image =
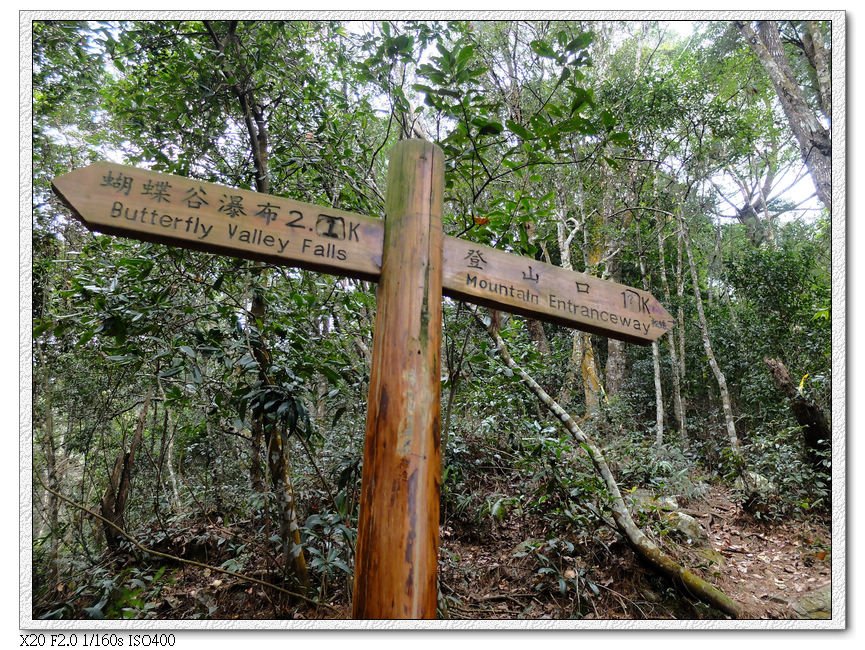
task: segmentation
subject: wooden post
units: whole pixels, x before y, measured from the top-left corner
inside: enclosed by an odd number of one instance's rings
[[[354,619],[400,619],[435,618],[437,602],[437,559],[439,535],[440,465],[440,355],[442,304],[442,246],[443,154],[437,146],[421,140],[405,140],[394,146],[389,162],[383,259],[379,284],[368,405],[353,598]]]

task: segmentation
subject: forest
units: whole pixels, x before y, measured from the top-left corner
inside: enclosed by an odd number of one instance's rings
[[[277,263],[98,233],[85,226],[51,185],[62,175],[104,161],[382,219],[388,202],[388,157],[401,140],[423,140],[437,145],[444,158],[442,229],[448,241],[465,240],[473,265],[487,248],[651,293],[669,314],[669,326],[653,340],[632,341],[445,297],[441,302],[440,393],[437,550],[433,617],[440,619],[701,620],[831,619],[832,535],[832,21],[294,21],[264,20],[32,21],[32,39],[31,489],[31,603],[33,620],[245,620],[350,619],[356,604],[365,437],[377,308],[377,282]],[[153,211],[152,222],[177,231],[183,225]],[[469,277],[467,283],[502,293],[516,291]],[[344,260],[344,249],[314,254]]]

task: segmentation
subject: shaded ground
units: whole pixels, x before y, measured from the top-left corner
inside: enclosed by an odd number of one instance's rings
[[[671,584],[642,566],[617,533],[604,527],[585,539],[558,539],[538,521],[515,511],[480,526],[449,521],[443,528],[440,558],[440,617],[455,619],[716,619],[724,616],[673,588]],[[805,521],[765,522],[743,513],[723,488],[715,488],[706,496],[679,509],[699,521],[707,533],[707,542],[695,543],[665,525],[661,510],[640,521],[644,530],[672,556],[742,604],[750,619],[827,618],[831,563],[830,533],[825,526]],[[57,585],[52,602],[36,603],[36,618],[53,611],[58,618],[84,618],[101,614],[108,618],[199,619],[269,619],[350,618],[348,576],[337,573],[328,581],[322,605],[314,606],[252,581],[197,566],[161,562],[162,570],[139,568],[147,562],[129,556],[104,563],[106,591],[100,592],[70,584]],[[249,545],[242,551],[247,559],[240,569],[231,564],[250,527],[239,524],[227,528],[219,522],[207,522],[169,538],[161,551],[215,566],[222,566],[267,583],[284,584],[282,577],[266,570],[274,565],[269,548]],[[59,616],[58,603],[66,603]]]
[[[595,542],[574,549],[573,554],[560,556],[558,563],[547,563],[535,556],[520,557],[522,540],[502,526],[496,533],[481,541],[463,541],[445,529],[443,536],[442,588],[451,618],[517,618],[664,619],[722,618],[720,614],[672,589],[670,584],[640,565],[633,552],[611,531],[600,531]],[[742,512],[722,489],[715,488],[703,499],[690,503],[683,511],[698,519],[708,533],[708,545],[692,544],[674,533],[657,535],[656,526],[643,527],[671,555],[742,604],[750,619],[828,618],[823,599],[812,596],[828,592],[831,568],[830,535],[826,527],[802,521],[775,523],[760,521]],[[544,556],[549,558],[551,549],[543,548]],[[559,577],[565,580],[563,592]]]

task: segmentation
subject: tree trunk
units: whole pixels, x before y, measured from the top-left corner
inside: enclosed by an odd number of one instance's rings
[[[495,342],[504,363],[522,378],[526,385],[557,418],[573,437],[587,452],[594,467],[603,480],[609,496],[614,521],[619,531],[637,554],[657,571],[672,580],[689,595],[695,596],[714,607],[735,618],[743,616],[741,606],[715,587],[678,564],[649,539],[634,522],[622,497],[616,481],[601,450],[587,434],[582,430],[568,413],[544,391],[542,387],[512,359],[503,340],[493,328],[489,327],[488,332]]]
[[[46,372],[43,383],[44,421],[41,443],[45,460],[46,485],[55,492],[60,492],[60,484],[57,460],[54,419],[53,414],[53,390]],[[49,584],[54,585],[58,579],[59,539],[59,500],[53,492],[47,492],[45,502],[45,508],[47,512],[48,530],[41,534],[50,536],[49,555]]]
[[[176,433],[176,423],[173,422],[167,403],[165,391],[160,381],[158,385],[164,407],[164,420],[162,430],[162,437],[160,443],[160,450],[158,466],[158,470],[160,483],[162,483],[162,470],[163,466],[167,466],[171,488],[171,506],[173,511],[177,512],[180,505],[180,496],[176,473],[174,467],[174,437]]]
[[[581,372],[585,398],[586,414],[590,419],[597,419],[601,416],[600,400],[603,389],[599,378],[595,356],[590,334],[582,332],[574,333],[580,340],[580,347],[582,351]]]
[[[267,466],[271,490],[276,498],[283,555],[283,567],[304,587],[309,587],[309,575],[301,543],[295,496],[290,478],[290,464],[285,437],[276,422],[269,421],[268,416],[264,411],[263,404],[259,403],[253,413],[253,461],[258,462],[257,454],[258,446],[263,436],[266,449]],[[253,354],[259,366],[259,381],[264,386],[272,384],[269,374],[271,357],[261,331],[266,312],[266,305],[262,289],[257,286],[254,290],[251,310],[256,330],[251,338]],[[253,479],[264,483],[259,475],[252,475]]]
[[[699,322],[705,354],[718,384],[726,426],[727,435],[732,451],[738,456],[740,452],[738,437],[736,431],[730,397],[725,376],[718,363],[713,352],[707,320],[705,316],[695,261],[692,253],[692,249],[687,227],[683,217],[679,214],[679,223],[683,238],[683,244],[687,255],[698,314]]]
[[[122,530],[125,530],[125,517],[126,507],[131,486],[131,479],[137,451],[141,444],[152,393],[151,387],[142,405],[137,424],[128,451],[121,451],[116,458],[108,483],[100,504],[101,514],[104,518]],[[110,550],[116,550],[123,537],[117,530],[108,524],[104,524],[103,528],[107,545]]]
[[[652,342],[653,372],[656,398],[656,439],[655,444],[659,446],[663,445],[664,435],[664,417],[665,417],[661,375],[659,342],[656,340]],[[651,294],[651,281],[646,269],[645,256],[642,252],[642,243],[637,239],[640,247],[639,262],[642,279],[643,289]]]
[[[527,318],[526,323],[530,338],[534,343],[539,353],[543,356],[548,356],[551,352],[548,340],[541,322],[535,319]]]
[[[764,360],[771,372],[775,384],[786,396],[790,401],[790,407],[797,421],[802,427],[805,445],[809,458],[814,466],[823,473],[828,473],[827,468],[822,464],[831,451],[831,426],[825,413],[814,401],[808,398],[799,391],[782,360],[778,359],[765,358]]]
[[[668,342],[670,353],[674,416],[676,420],[676,428],[683,437],[685,433],[685,420],[680,381],[681,377],[675,338],[676,327],[670,329],[668,336]],[[665,250],[662,224],[659,223],[657,232],[660,270],[664,298],[666,305],[671,305],[671,294],[666,272],[665,257]]]
[[[608,339],[607,346],[607,361],[604,374],[604,382],[606,394],[608,398],[618,395],[622,390],[627,368],[625,352],[627,344],[623,341],[616,339]]]
[[[624,383],[627,368],[626,349],[627,344],[623,341],[615,339],[607,339],[607,358],[604,375],[604,386],[607,398],[613,397],[619,394],[622,390]],[[610,280],[621,283],[622,278],[621,263],[618,255],[614,255],[607,261],[607,269]]]
[[[261,450],[264,440],[262,419],[253,415],[253,420],[251,425],[250,454],[250,465],[249,469],[250,485],[253,490],[260,494],[265,492],[265,487],[261,457]]]
[[[274,424],[266,427],[265,432],[267,448],[268,467],[272,490],[276,498],[279,515],[279,532],[282,543],[283,560],[285,573],[294,577],[303,588],[309,588],[309,577],[301,540],[297,514],[296,500],[291,482],[290,467],[287,448],[288,438],[285,431]]]
[[[831,65],[831,58],[824,45],[818,23],[814,21],[805,21],[805,32],[802,38],[805,53],[814,69],[821,101],[821,111],[826,119],[831,121],[832,102]]]
[[[819,199],[827,209],[831,210],[831,133],[819,121],[807,102],[786,57],[780,37],[778,24],[773,21],[758,21],[756,34],[748,21],[736,21],[737,26],[757,56],[770,79],[775,89],[792,131],[799,145],[800,154],[812,177]],[[828,64],[824,62],[821,66],[823,83],[820,89],[822,95],[831,95],[831,77],[827,72]]]
[[[258,407],[253,415],[250,478],[254,487],[263,485],[260,474],[260,451],[263,436],[267,449],[267,462],[272,490],[276,496],[280,518],[280,528],[283,544],[285,566],[290,568],[301,585],[308,586],[309,580],[304,554],[300,545],[299,527],[296,516],[295,499],[290,480],[288,450],[275,423],[268,422],[262,408]],[[248,85],[250,76],[246,70],[237,70],[231,55],[237,52],[241,45],[236,33],[237,21],[230,21],[225,36],[220,35],[209,21],[204,21],[204,25],[223,58],[223,73],[240,106],[254,163],[256,192],[270,194],[269,157],[269,135],[267,119],[263,107],[256,101],[254,89]],[[266,316],[266,308],[263,292],[263,265],[258,264],[253,289],[252,315],[256,323],[256,335],[253,340],[253,354],[259,366],[259,378],[264,386],[271,383],[268,377],[271,357],[261,334]]]
[[[656,339],[652,344],[653,367],[656,398],[656,445],[661,446],[664,440],[664,407],[661,376],[659,343]]]
[[[677,263],[676,267],[677,295],[678,304],[676,330],[678,334],[678,343],[679,351],[678,355],[680,376],[684,387],[686,379],[686,333],[684,317],[684,294],[685,276],[683,258],[683,244],[684,236],[680,227],[677,234]],[[683,421],[687,410],[685,397],[683,393]]]

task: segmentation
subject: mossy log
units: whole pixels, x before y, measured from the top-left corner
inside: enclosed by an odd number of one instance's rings
[[[494,327],[486,327],[496,344],[500,355],[505,364],[518,375],[529,388],[558,419],[587,452],[596,470],[602,477],[610,495],[613,518],[618,529],[636,553],[660,573],[671,579],[688,593],[734,618],[741,618],[742,608],[737,602],[712,585],[679,564],[666,554],[643,533],[633,520],[626,506],[616,482],[601,450],[562,407],[521,367],[512,359],[502,338]]]

